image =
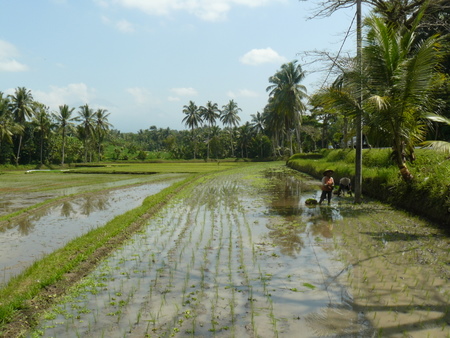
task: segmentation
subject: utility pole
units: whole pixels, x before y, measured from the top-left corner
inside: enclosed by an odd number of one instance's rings
[[[357,7],[357,11],[356,15],[357,19],[357,65],[360,78],[360,86],[358,96],[358,106],[356,114],[356,146],[355,169],[355,203],[362,203],[362,82],[362,27],[361,0],[356,0]]]

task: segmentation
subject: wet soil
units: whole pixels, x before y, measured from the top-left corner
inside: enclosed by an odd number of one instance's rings
[[[44,315],[38,328],[29,337],[170,337],[379,337],[450,337],[449,238],[431,224],[373,201],[365,201],[360,205],[354,205],[350,197],[334,197],[330,205],[306,206],[305,200],[318,197],[317,182],[279,164],[262,164],[252,167],[222,173],[186,192],[148,221],[147,225],[128,242],[105,260],[50,311]]]

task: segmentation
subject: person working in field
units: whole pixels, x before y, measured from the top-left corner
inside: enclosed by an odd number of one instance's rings
[[[331,200],[332,193],[334,186],[334,180],[332,176],[334,172],[333,170],[329,169],[328,169],[323,172],[323,177],[321,183],[321,187],[322,193],[319,202],[320,205],[326,199],[328,200],[328,204],[330,204]]]
[[[336,196],[340,196],[341,194],[341,192],[344,197],[347,192],[350,196],[352,196],[352,192],[351,181],[349,178],[345,177],[344,177],[340,179],[339,183],[339,187],[336,194],[338,195]]]

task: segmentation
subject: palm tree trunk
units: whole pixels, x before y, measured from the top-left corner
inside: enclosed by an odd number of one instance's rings
[[[20,153],[22,141],[22,135],[19,135],[19,143],[17,153],[16,159],[15,157],[16,166],[18,166],[19,163]]]
[[[298,152],[301,153],[302,153],[302,149],[301,134],[299,125],[296,129],[296,134],[298,146]]]
[[[43,136],[41,134],[40,147],[40,164],[43,165],[43,142],[44,144],[43,140]]]
[[[191,129],[192,139],[193,145],[193,149],[194,161],[196,158],[196,148],[195,139],[194,132],[194,128],[192,125]]]
[[[293,137],[292,132],[293,131],[289,130],[289,138],[290,152],[290,156],[294,155],[293,154]]]
[[[64,165],[65,151],[65,133],[63,130],[62,143],[62,158],[61,163],[62,167]]]
[[[406,164],[406,156],[403,142],[399,140],[394,140],[394,149],[393,149],[395,161],[400,171],[400,173],[404,181],[409,183],[413,180],[413,176],[409,170]]]

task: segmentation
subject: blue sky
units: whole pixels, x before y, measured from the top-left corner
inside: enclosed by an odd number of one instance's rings
[[[308,20],[317,4],[313,1],[301,2],[296,0],[15,0],[1,0],[0,23],[0,91],[11,95],[18,86],[30,89],[35,99],[55,112],[62,103],[76,108],[87,103],[90,107],[107,109],[110,114],[109,121],[121,132],[136,132],[154,125],[159,128],[184,129],[182,108],[191,100],[200,106],[212,101],[221,107],[233,99],[241,109],[241,124],[251,120],[251,114],[262,111],[268,100],[266,89],[269,84],[268,79],[286,62],[298,59],[306,74],[304,84],[310,94],[319,88],[326,75],[317,64],[309,65],[303,58],[303,52],[318,50],[335,52],[339,49],[353,17],[353,10],[343,10],[328,18]],[[352,53],[354,33],[344,47],[344,51]]]

